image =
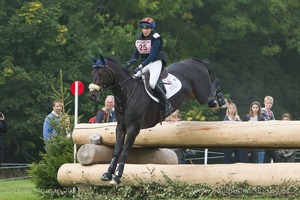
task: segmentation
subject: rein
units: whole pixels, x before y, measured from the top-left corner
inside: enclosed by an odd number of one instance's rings
[[[111,86],[107,87],[106,88],[107,79],[107,75],[108,73],[111,79],[112,77],[112,80],[116,80],[115,79],[113,75],[108,68],[108,66],[105,66],[105,70],[104,77],[106,77],[102,79],[102,81],[101,85],[103,86],[99,91],[99,92],[101,91],[102,92],[107,89],[112,89],[117,87],[119,85],[123,95],[124,95],[124,87],[123,87],[126,82],[132,78],[131,76],[130,76],[123,81]],[[130,100],[134,93],[135,89],[138,84],[135,80],[134,83],[134,85],[132,90],[128,96],[126,96],[126,100],[124,104],[124,106],[122,106],[121,100],[115,96],[118,101],[119,101],[120,105],[120,107],[115,106],[117,107],[117,108],[120,112],[124,112],[124,110],[129,100]]]

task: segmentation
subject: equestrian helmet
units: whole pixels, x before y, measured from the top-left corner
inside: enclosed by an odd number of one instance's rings
[[[151,29],[155,28],[155,23],[153,19],[149,17],[145,17],[147,18],[142,19],[140,23],[140,28],[151,28]]]

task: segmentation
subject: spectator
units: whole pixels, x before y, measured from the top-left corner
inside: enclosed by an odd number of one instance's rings
[[[4,154],[4,143],[2,139],[2,135],[8,132],[8,127],[6,123],[4,114],[0,112],[0,167],[3,160]]]
[[[233,163],[232,158],[233,153],[235,157],[237,162],[246,162],[248,161],[247,156],[247,150],[239,149],[227,149],[225,150],[224,151],[224,163],[227,164]],[[240,122],[241,120],[238,114],[238,110],[236,104],[229,102],[229,104],[227,108],[225,118],[224,116],[224,121]]]
[[[105,100],[105,107],[104,107],[98,111],[98,112],[95,119],[92,123],[102,123],[115,122],[116,120],[114,107],[115,105],[115,100],[113,95],[108,95]]]
[[[51,139],[52,136],[56,135],[61,131],[67,135],[70,131],[70,123],[68,115],[63,113],[62,111],[63,107],[62,101],[60,100],[54,100],[52,104],[52,109],[53,109],[51,113],[47,115],[47,116],[44,121],[43,128],[43,137],[45,141],[49,139]]]
[[[297,153],[297,150],[287,149],[285,150],[279,150],[278,153],[279,161],[282,162],[295,162],[295,157]],[[286,113],[282,115],[282,120],[288,120],[286,121],[292,120],[290,115],[287,113]]]
[[[262,115],[261,110],[261,106],[259,102],[257,101],[253,101],[255,102],[252,102],[249,109],[249,113],[243,116],[242,121],[265,121]],[[249,149],[248,152],[248,162],[253,163],[257,163],[257,150],[253,149]]]
[[[263,163],[263,162],[267,163],[274,162],[278,162],[279,160],[278,156],[278,152],[275,150],[260,150],[258,156],[259,154],[259,163]],[[274,102],[273,97],[269,96],[266,96],[264,99],[264,106],[266,106],[262,108],[262,114],[265,120],[267,121],[271,120],[275,120],[275,117],[272,111],[271,110],[272,107]]]
[[[266,96],[264,99],[264,106],[266,106],[261,109],[262,115],[263,116],[265,120],[275,120],[275,117],[272,111],[271,110],[272,107],[274,102],[273,97],[269,96]]]

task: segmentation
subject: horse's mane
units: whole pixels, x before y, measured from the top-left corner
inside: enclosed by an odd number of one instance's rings
[[[114,58],[110,57],[106,57],[107,60],[116,64],[119,65],[119,64]]]
[[[117,61],[113,58],[109,56],[105,58],[107,59],[106,60],[111,62],[119,66],[120,66],[121,70],[122,68],[124,72],[125,71],[128,75],[130,75],[129,71],[128,71],[121,66],[118,62],[119,61]]]

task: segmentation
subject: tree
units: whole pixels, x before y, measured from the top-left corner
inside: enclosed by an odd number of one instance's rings
[[[272,95],[275,100],[274,109],[276,117],[285,112],[290,112],[294,119],[300,117],[299,106],[299,83],[297,76],[300,70],[298,67],[300,47],[299,38],[299,1],[264,0],[258,1],[234,0],[207,0],[185,1],[175,0],[149,1],[141,0],[123,1],[117,0],[111,1],[105,0],[84,2],[77,0],[63,1],[59,0],[47,1],[22,1],[13,0],[0,2],[0,70],[0,94],[3,99],[0,109],[4,112],[11,127],[9,136],[6,141],[12,155],[5,158],[11,161],[19,159],[23,162],[34,159],[29,154],[39,157],[37,152],[43,147],[41,139],[42,123],[51,106],[52,86],[57,87],[60,70],[64,71],[63,82],[67,89],[73,81],[80,80],[87,86],[91,80],[91,57],[98,57],[101,52],[106,56],[113,56],[122,66],[128,61],[135,47],[134,42],[139,32],[138,22],[144,17],[149,16],[153,17],[157,25],[156,29],[162,35],[168,64],[190,57],[210,60],[213,65],[214,76],[219,78],[223,92],[227,94],[238,106],[241,114],[248,112],[248,107],[253,100],[261,101],[265,95]],[[187,114],[186,118],[200,119],[199,113],[203,114],[206,120],[222,120],[225,112],[221,111],[208,114],[204,106],[190,102],[181,111]],[[79,97],[80,112],[83,116],[81,122],[87,122],[89,118],[95,114],[100,104],[89,101],[86,93]],[[112,93],[108,90],[103,95],[101,103],[106,95]],[[27,156],[20,156],[21,152]],[[189,113],[195,113],[191,117]]]

